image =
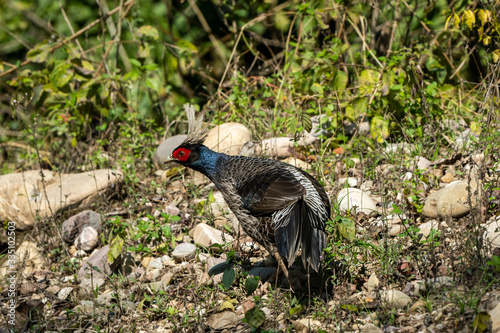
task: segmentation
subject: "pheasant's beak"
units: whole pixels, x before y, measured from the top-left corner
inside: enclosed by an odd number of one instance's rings
[[[178,161],[173,157],[172,153],[171,155],[169,155],[167,159],[164,162],[164,164],[168,164]]]

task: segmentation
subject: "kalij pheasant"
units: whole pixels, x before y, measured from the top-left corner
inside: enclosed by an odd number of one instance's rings
[[[316,272],[320,269],[322,250],[326,247],[325,225],[330,217],[330,205],[328,197],[321,185],[309,174],[289,164],[275,160],[240,156],[231,156],[213,151],[203,145],[205,135],[201,129],[202,118],[195,120],[193,106],[185,105],[189,123],[189,132],[183,143],[173,150],[171,160],[202,173],[210,179],[220,191],[228,205],[239,221],[242,228],[253,240],[261,244],[272,254],[278,253],[282,258],[286,258],[289,266],[294,262],[299,248],[302,248],[302,260],[305,266],[307,261]]]

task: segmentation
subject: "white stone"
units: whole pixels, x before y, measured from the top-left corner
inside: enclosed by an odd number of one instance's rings
[[[353,210],[357,212],[362,212],[368,215],[377,213],[377,209],[376,204],[371,197],[364,192],[358,189],[354,188],[344,188],[338,193],[337,197],[337,201],[339,205],[339,210],[344,211],[348,211]]]
[[[4,175],[0,176],[0,220],[16,221],[16,230],[26,230],[32,227],[37,217],[47,217],[53,214],[57,215],[60,210],[69,207],[73,209],[83,209],[100,200],[104,200],[108,193],[115,191],[115,187],[123,183],[123,175],[121,171],[105,169],[75,174],[60,174],[47,170],[43,170],[44,179],[42,179],[40,170],[29,171]]]
[[[224,123],[213,128],[209,131],[203,145],[215,151],[225,153],[229,155],[238,155],[243,145],[251,140],[251,134],[247,127],[238,123]]]
[[[84,251],[90,251],[97,247],[98,241],[98,232],[92,227],[85,227],[80,234],[75,240],[75,247]]]
[[[344,178],[346,177],[338,179],[338,184],[343,187],[357,187],[358,183],[357,179],[353,177]]]
[[[480,194],[476,190],[478,186],[476,181],[471,181],[470,184],[466,181],[453,181],[444,188],[438,191],[433,193],[426,198],[422,212],[425,217],[434,218],[460,217],[470,212],[472,206],[473,210],[478,204],[481,198]],[[469,196],[472,202],[469,205]]]
[[[225,201],[221,192],[217,191],[218,192],[213,192],[213,197],[215,201],[210,204],[210,208],[212,213],[215,217],[219,217],[228,214],[229,210],[227,203]]]
[[[195,257],[196,251],[196,247],[194,244],[188,243],[182,243],[178,245],[177,245],[172,254],[173,259],[177,262],[180,262],[187,261]]]
[[[222,232],[203,223],[199,223],[194,229],[193,234],[193,238],[196,243],[201,245],[209,249],[213,244],[223,244],[226,242],[233,242],[233,237],[226,233],[222,233]]]
[[[11,267],[9,261],[5,260],[0,270],[0,276],[4,277],[8,271],[17,271],[19,276],[24,275],[30,275],[35,272],[45,270],[47,266],[46,258],[35,242],[24,240],[21,244],[16,250],[15,257],[15,262]]]
[[[59,300],[65,300],[73,290],[73,288],[71,287],[64,287],[66,288],[62,288],[58,293],[57,296]]]
[[[292,153],[294,145],[293,139],[286,137],[279,137],[273,138],[263,140],[260,144],[256,144],[255,149],[255,153],[257,156],[282,158],[289,157]]]
[[[386,302],[388,306],[394,307],[397,308],[403,308],[407,306],[411,301],[411,299],[409,296],[402,292],[397,290],[387,290],[389,291],[385,291],[381,292],[381,296],[382,300]]]

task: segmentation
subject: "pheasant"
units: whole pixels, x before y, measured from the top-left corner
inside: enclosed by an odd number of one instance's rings
[[[188,136],[173,152],[169,160],[200,172],[209,178],[221,192],[228,206],[237,218],[243,230],[255,241],[263,246],[271,255],[275,255],[281,267],[288,277],[287,270],[281,258],[286,258],[289,267],[293,264],[300,248],[303,265],[307,263],[318,273],[321,265],[322,252],[326,245],[325,225],[330,217],[330,202],[322,186],[309,174],[289,164],[270,159],[240,156],[232,156],[216,152],[203,145],[206,134],[202,129],[202,117],[196,120],[193,106],[185,105],[188,121]]]

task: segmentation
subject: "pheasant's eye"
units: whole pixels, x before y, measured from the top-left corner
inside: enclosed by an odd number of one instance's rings
[[[190,152],[191,151],[185,148],[180,148],[176,150],[172,153],[173,157],[179,161],[184,162],[188,159]]]

